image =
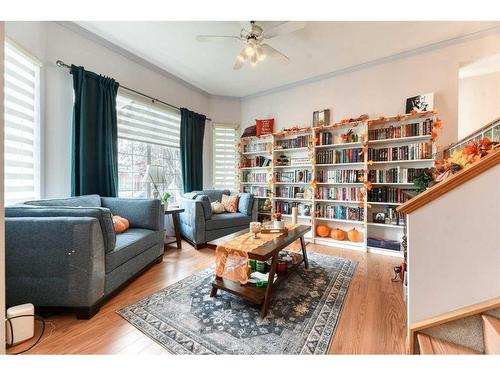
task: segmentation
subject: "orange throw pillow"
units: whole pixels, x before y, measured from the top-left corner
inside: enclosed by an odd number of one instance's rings
[[[235,213],[238,211],[238,206],[239,196],[237,195],[227,195],[223,194],[222,197],[221,202],[224,207],[226,212]]]
[[[129,221],[126,219],[119,216],[112,216],[112,220],[114,225],[115,232],[118,234],[125,232],[129,227]]]

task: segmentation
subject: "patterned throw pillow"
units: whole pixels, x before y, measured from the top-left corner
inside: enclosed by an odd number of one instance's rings
[[[211,209],[213,214],[219,214],[225,212],[225,208],[223,204],[221,202],[217,201],[211,203]]]
[[[234,213],[238,211],[238,202],[239,196],[237,195],[227,195],[223,194],[222,197],[221,202],[227,212]]]

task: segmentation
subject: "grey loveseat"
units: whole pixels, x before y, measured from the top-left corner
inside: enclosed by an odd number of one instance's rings
[[[95,194],[67,199],[55,199],[32,201],[6,208],[6,289],[8,306],[31,302],[40,310],[68,310],[75,311],[78,319],[87,319],[97,313],[103,301],[141,271],[156,261],[161,261],[163,252],[163,234],[164,212],[160,201],[151,199],[131,199],[105,198]],[[128,218],[131,228],[122,234],[115,234],[111,214]]]
[[[185,194],[180,199],[179,206],[185,210],[180,216],[180,230],[182,237],[198,249],[206,245],[206,243],[213,240],[249,227],[249,222],[257,220],[257,204],[252,194],[232,192],[228,190],[204,190]],[[215,201],[220,202],[223,194],[230,195],[239,194],[238,212],[232,213],[212,214],[211,207],[211,203]]]

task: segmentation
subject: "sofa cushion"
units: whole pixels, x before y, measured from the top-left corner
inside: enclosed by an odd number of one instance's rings
[[[101,199],[99,195],[83,195],[83,196],[67,198],[55,199],[48,199],[36,200],[24,202],[26,205],[43,206],[56,206],[79,207],[101,207]]]
[[[158,232],[147,229],[137,228],[131,228],[124,233],[116,235],[116,245],[113,251],[106,254],[105,268],[105,272],[108,273],[153,246],[158,245]]]
[[[238,207],[238,211],[246,215],[251,216],[252,214],[253,201],[254,199],[253,194],[247,193],[233,193],[238,195],[239,196]]]
[[[194,196],[205,195],[209,198],[210,202],[221,201],[222,201],[222,196],[223,194],[230,195],[230,194],[229,190],[204,190],[200,191],[193,191],[192,193],[197,194]]]
[[[214,214],[211,219],[206,221],[205,225],[207,231],[240,226],[244,226],[249,224],[251,220],[251,217],[238,212],[236,213],[232,213]]]

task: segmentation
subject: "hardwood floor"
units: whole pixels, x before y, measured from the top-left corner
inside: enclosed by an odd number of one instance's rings
[[[214,260],[214,250],[204,249],[197,251],[183,240],[183,250],[173,249],[166,250],[163,262],[155,265],[134,281],[103,306],[98,314],[89,321],[77,320],[74,315],[68,314],[55,315],[47,319],[47,328],[42,340],[29,354],[168,354],[162,347],[147,337],[114,312],[124,306],[134,302],[211,265]],[[401,259],[349,250],[334,249],[330,247],[310,244],[308,250],[352,259],[359,262],[353,278],[329,353],[334,354],[405,354],[406,320],[406,307],[402,298],[402,283],[390,282],[393,275],[392,267],[400,263]],[[11,348],[8,352],[19,351],[30,344],[30,342]]]

